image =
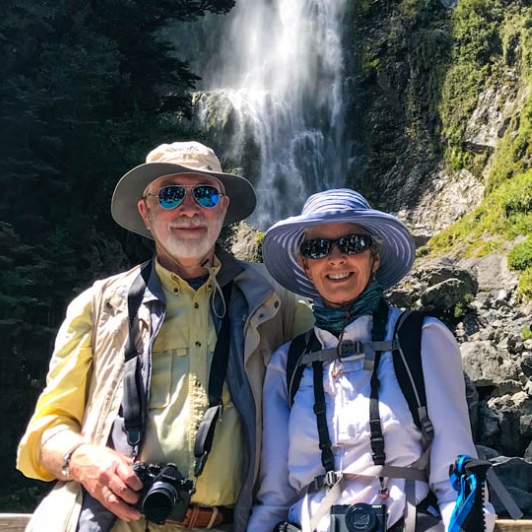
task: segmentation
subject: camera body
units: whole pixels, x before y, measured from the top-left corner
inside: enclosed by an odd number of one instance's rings
[[[138,462],[132,465],[133,470],[142,482],[143,486],[139,492],[139,501],[133,506],[144,515],[147,521],[162,525],[168,519],[179,522],[183,521],[190,503],[190,499],[193,492],[193,482],[189,479],[183,479],[176,466],[171,463],[163,464]]]
[[[330,512],[331,522],[330,528],[331,532],[385,532],[387,529],[387,511],[385,505],[371,505],[364,503],[358,503],[351,505],[333,505]]]

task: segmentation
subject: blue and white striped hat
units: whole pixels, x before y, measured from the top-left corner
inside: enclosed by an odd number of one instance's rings
[[[281,285],[298,294],[316,299],[319,295],[313,284],[307,277],[303,269],[297,262],[297,256],[306,229],[318,225],[338,223],[353,223],[365,228],[370,234],[379,238],[383,243],[380,253],[380,266],[376,273],[376,277],[385,289],[392,287],[404,277],[412,267],[415,257],[415,244],[412,236],[403,222],[391,214],[372,209],[366,199],[359,193],[350,189],[342,188],[317,193],[309,197],[304,206],[301,215],[291,217],[276,223],[266,233],[263,243],[263,258],[269,272]]]

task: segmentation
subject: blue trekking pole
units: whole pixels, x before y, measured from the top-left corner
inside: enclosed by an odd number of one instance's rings
[[[450,466],[450,478],[452,486],[458,493],[456,505],[452,515],[449,528],[449,532],[486,532],[486,526],[484,512],[486,477],[488,471],[492,465],[490,462],[476,459],[466,455],[460,455],[457,459],[454,465]]]

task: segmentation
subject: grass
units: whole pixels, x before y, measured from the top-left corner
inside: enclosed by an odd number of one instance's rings
[[[521,235],[532,234],[532,170],[505,182],[499,187],[488,195],[477,208],[451,226],[434,236],[427,244],[429,254],[436,252],[454,252],[459,255],[472,257],[507,248],[509,244]]]

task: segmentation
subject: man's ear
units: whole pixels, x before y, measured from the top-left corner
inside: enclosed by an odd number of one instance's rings
[[[227,210],[229,206],[230,202],[230,197],[227,195],[225,195],[221,197],[225,202],[225,215],[227,212]]]
[[[147,229],[148,230],[150,230],[147,214],[147,207],[146,202],[144,199],[140,199],[137,204],[137,207],[140,214]]]

